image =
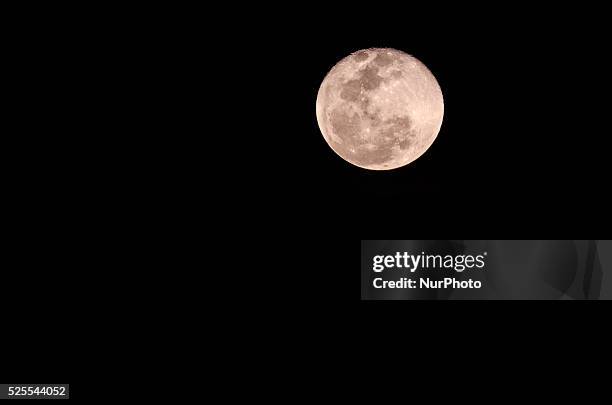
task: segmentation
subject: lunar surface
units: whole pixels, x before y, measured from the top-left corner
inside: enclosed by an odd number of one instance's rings
[[[340,157],[359,167],[375,170],[388,170],[404,166],[419,158],[433,143],[441,127],[444,109],[442,92],[433,74],[417,59],[401,51],[387,48],[376,48],[358,51],[344,58],[333,67],[322,82],[317,96],[316,111],[318,124],[327,143]]]

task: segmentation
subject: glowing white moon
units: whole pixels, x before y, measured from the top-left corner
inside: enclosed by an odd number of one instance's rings
[[[340,157],[359,167],[375,170],[388,170],[406,165],[417,159],[431,146],[438,134],[442,123],[444,108],[442,92],[433,74],[417,59],[403,52],[388,48],[372,48],[356,52],[343,59],[333,67],[322,82],[317,96],[316,109],[318,125],[327,143]]]

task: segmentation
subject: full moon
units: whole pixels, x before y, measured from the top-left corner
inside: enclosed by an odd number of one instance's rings
[[[373,48],[358,51],[344,58],[333,67],[323,80],[317,96],[316,111],[318,125],[328,145],[343,159],[359,167],[374,170],[389,170],[404,166],[419,158],[432,144],[440,131],[444,111],[443,96],[438,82],[425,65],[415,58],[401,51],[388,48]]]

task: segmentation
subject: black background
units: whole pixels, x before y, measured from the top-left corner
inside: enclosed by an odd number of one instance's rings
[[[249,37],[237,34],[233,45],[247,53],[240,70],[255,69],[244,88],[250,88],[258,105],[254,119],[241,127],[249,140],[247,169],[236,171],[236,205],[244,215],[232,231],[249,229],[268,262],[283,264],[264,281],[273,284],[274,294],[262,294],[258,297],[275,302],[291,302],[291,313],[303,314],[332,331],[344,330],[338,335],[366,348],[377,339],[377,331],[393,330],[399,336],[424,333],[434,343],[451,335],[471,347],[472,337],[487,330],[502,337],[499,350],[511,348],[527,330],[547,334],[594,336],[601,324],[604,307],[552,307],[547,303],[488,303],[360,303],[357,307],[359,241],[363,239],[433,239],[462,237],[472,239],[573,239],[610,238],[610,222],[608,188],[607,90],[608,81],[604,24],[595,10],[543,6],[513,7],[451,6],[436,4],[426,10],[409,4],[395,6],[397,12],[383,13],[370,6],[300,8],[289,15],[270,12],[270,18],[254,24]],[[370,47],[392,47],[412,54],[428,66],[440,84],[445,100],[445,116],[438,139],[422,157],[406,167],[386,172],[369,171],[350,165],[334,154],[321,136],[315,117],[315,100],[320,83],[333,65],[353,51]]]
[[[404,397],[403,387],[417,386],[411,378],[460,379],[465,365],[483,362],[478,378],[499,367],[537,363],[555,367],[584,349],[599,357],[606,308],[589,303],[568,304],[538,303],[360,302],[359,252],[361,239],[498,239],[576,239],[607,238],[610,227],[606,193],[606,89],[605,37],[593,11],[586,16],[573,9],[491,7],[401,4],[327,4],[255,5],[224,20],[221,35],[233,80],[222,80],[228,73],[214,62],[212,80],[218,81],[223,102],[219,130],[204,131],[210,137],[228,138],[228,148],[211,150],[205,158],[216,158],[211,173],[223,187],[222,232],[212,234],[234,255],[247,258],[249,264],[224,274],[236,284],[243,283],[255,299],[237,302],[238,311],[247,319],[243,337],[260,330],[285,356],[286,365],[312,365],[317,377],[312,385],[329,387],[342,396],[373,392],[377,401],[387,391]],[[427,153],[409,166],[390,172],[371,172],[347,164],[327,146],[316,124],[315,105],[318,88],[330,68],[351,52],[368,47],[393,47],[413,55],[426,64],[439,81],[445,100],[445,117],[437,140]],[[266,363],[269,352],[261,352]]]
[[[240,128],[245,137],[256,137],[251,146],[257,150],[239,177],[250,180],[254,175],[258,181],[243,189],[244,196],[262,202],[256,207],[264,213],[287,214],[280,226],[296,226],[296,234],[319,233],[367,238],[456,235],[460,234],[492,238],[519,238],[527,233],[545,238],[605,237],[610,221],[607,211],[607,153],[604,42],[596,22],[578,29],[545,12],[511,10],[493,11],[489,14],[466,9],[435,17],[406,21],[404,8],[395,15],[369,15],[367,10],[329,12],[316,23],[313,15],[303,19],[276,17],[253,41],[239,43],[255,61],[256,71],[248,80],[262,116]],[[393,47],[412,54],[429,67],[439,82],[445,99],[445,114],[441,131],[432,147],[416,162],[400,169],[382,172],[364,170],[344,162],[327,146],[318,128],[315,115],[315,101],[319,85],[331,67],[350,52],[369,47]]]
[[[607,90],[609,86],[603,24],[592,11],[546,7],[481,9],[462,6],[442,11],[403,5],[393,15],[377,13],[368,7],[333,7],[311,12],[301,8],[300,17],[277,15],[249,32],[253,37],[235,36],[235,47],[248,50],[239,71],[253,67],[254,72],[245,88],[251,88],[258,107],[254,119],[240,127],[248,139],[247,169],[237,171],[234,194],[242,215],[237,228],[264,235],[262,248],[285,257],[278,262],[295,264],[300,269],[289,273],[298,280],[287,290],[281,281],[275,290],[285,297],[301,297],[309,303],[316,296],[339,302],[357,298],[358,279],[351,270],[357,268],[360,239],[433,239],[462,237],[472,239],[573,239],[610,238],[610,222],[608,188]],[[445,112],[441,131],[431,148],[418,161],[393,171],[369,171],[347,164],[328,147],[318,128],[315,113],[317,90],[330,68],[349,53],[369,47],[393,47],[419,58],[435,75],[444,94]],[[395,311],[367,305],[361,308],[374,316],[399,317],[407,310],[402,305]],[[524,314],[525,321],[540,315]]]
[[[245,215],[240,224],[261,237],[262,251],[281,256],[286,267],[274,273],[275,294],[263,296],[298,301],[332,324],[343,316],[348,327],[362,321],[369,337],[377,327],[409,328],[413,316],[431,332],[446,322],[449,330],[465,321],[477,330],[487,321],[493,328],[524,330],[513,322],[521,322],[536,328],[552,321],[553,330],[564,330],[562,318],[574,325],[591,321],[596,326],[602,311],[573,308],[551,312],[549,307],[508,306],[500,303],[485,307],[434,307],[430,304],[384,303],[363,303],[357,310],[346,303],[358,299],[357,259],[360,239],[466,238],[475,239],[573,239],[610,238],[607,156],[608,151],[606,90],[609,86],[603,24],[595,11],[540,7],[460,7],[424,10],[412,5],[396,5],[397,13],[381,13],[367,6],[317,8],[314,12],[302,8],[290,15],[278,14],[249,31],[252,37],[235,36],[236,49],[249,49],[240,70],[255,67],[249,85],[259,106],[254,119],[242,126],[247,137],[254,137],[247,150],[256,150],[245,170],[238,170],[235,194]],[[419,58],[437,78],[445,99],[445,115],[438,139],[422,157],[406,167],[386,172],[368,171],[351,165],[339,158],[324,141],[316,123],[315,102],[319,85],[331,67],[351,52],[370,47],[393,47]]]
[[[126,218],[102,240],[125,238],[135,216],[146,216],[142,230],[176,222],[182,230],[171,232],[207,249],[193,261],[211,267],[210,239],[250,260],[248,266],[223,273],[236,284],[245,283],[254,302],[234,290],[221,292],[236,302],[237,312],[227,318],[234,324],[246,314],[245,325],[267,331],[277,327],[306,339],[299,355],[329,360],[321,346],[332,346],[344,365],[358,365],[382,330],[393,336],[413,336],[418,345],[456,334],[454,342],[471,343],[474,335],[461,339],[466,330],[479,331],[484,324],[520,342],[525,327],[559,334],[596,332],[601,320],[594,307],[559,307],[471,303],[451,307],[448,303],[416,303],[408,310],[402,304],[359,303],[359,251],[361,239],[606,239],[610,228],[607,193],[608,121],[605,35],[596,11],[468,8],[422,10],[406,3],[386,12],[372,5],[257,5],[226,12],[156,9],[120,10],[103,19],[95,12],[61,10],[64,20],[41,14],[36,21],[28,11],[11,44],[26,57],[45,55],[46,80],[35,69],[24,71],[33,93],[46,84],[98,94],[102,112],[94,119],[82,112],[84,96],[66,96],[75,107],[62,122],[76,125],[67,131],[42,119],[28,133],[36,138],[16,138],[11,160],[21,164],[12,179],[19,188],[17,205],[29,215],[28,225],[12,238],[16,258],[30,259],[24,269],[12,268],[3,302],[20,333],[5,332],[12,350],[5,369],[25,381],[33,363],[42,380],[52,376],[93,381],[80,373],[116,359],[110,368],[119,373],[132,347],[141,355],[147,344],[119,328],[138,335],[149,328],[131,320],[153,316],[140,308],[133,292],[140,294],[153,266],[141,277],[139,264],[157,258],[157,251],[139,254],[137,260],[107,260],[112,253],[139,253],[134,236],[129,244],[105,243],[97,254],[65,243],[57,234],[83,240],[91,217],[105,220],[109,207],[117,207]],[[316,124],[315,105],[318,87],[330,68],[347,54],[368,47],[393,47],[417,57],[435,74],[445,98],[445,114],[440,135],[426,154],[409,166],[389,172],[372,172],[346,164],[327,146]],[[84,211],[77,232],[58,223],[57,206],[74,216],[84,195],[68,199],[56,190],[74,190],[74,183],[98,184],[87,203],[98,201],[105,209]],[[24,197],[31,180],[41,189],[63,196],[41,206]],[[64,320],[41,333],[27,319],[39,309]],[[174,263],[162,266],[160,280],[190,283],[194,273],[168,276],[168,271],[185,269],[174,255]],[[56,119],[66,113],[58,98],[35,108]],[[22,351],[30,346],[67,354],[63,361]],[[147,301],[162,306],[156,298],[184,294],[168,287]],[[554,357],[549,341],[541,337],[531,345]],[[109,57],[96,54],[66,70],[65,61],[80,60],[92,49]],[[219,286],[204,284],[200,293],[207,297]],[[110,93],[99,93],[96,85],[116,84]],[[249,302],[270,304],[255,315]],[[48,233],[30,232],[44,223]],[[39,280],[35,287],[25,282],[33,277]]]

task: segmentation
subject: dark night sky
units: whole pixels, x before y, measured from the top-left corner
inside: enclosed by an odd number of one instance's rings
[[[16,260],[28,269],[11,268],[4,304],[12,309],[41,292],[33,304],[63,313],[75,302],[72,273],[100,275],[95,265],[106,253],[78,258],[83,251],[67,243],[57,249],[69,218],[77,217],[79,229],[98,229],[87,221],[121,220],[107,240],[128,236],[125,228],[158,232],[167,222],[190,228],[164,235],[190,235],[201,250],[202,234],[241,251],[253,240],[266,246],[248,258],[254,269],[234,269],[237,279],[249,273],[261,280],[271,280],[267,259],[281,266],[306,263],[313,272],[327,267],[357,274],[360,239],[607,239],[610,228],[607,74],[603,26],[592,20],[580,28],[547,12],[496,10],[417,10],[407,4],[391,11],[357,6],[333,10],[332,5],[243,5],[229,14],[158,10],[115,11],[95,24],[99,11],[59,10],[65,21],[41,10],[37,21],[32,10],[26,10],[11,30],[6,52],[14,51],[10,81],[19,90],[10,105],[20,111],[18,126],[7,147],[9,193],[17,208],[8,214],[20,222],[10,241],[23,251]],[[367,171],[344,162],[326,144],[316,124],[315,103],[319,85],[331,67],[351,52],[368,47],[392,47],[416,56],[435,74],[445,98],[445,116],[438,138],[424,156],[404,168],[386,172]],[[297,275],[306,281],[273,290],[275,295],[293,297],[300,285],[313,297],[326,292],[338,297],[342,290],[319,282],[319,275],[286,268],[282,272]],[[182,267],[175,264],[166,267],[163,279],[186,281],[173,273]],[[32,290],[29,271],[44,272],[37,290]],[[107,280],[123,279],[124,267],[114,266]],[[77,268],[68,268],[62,259],[74,257]],[[69,237],[86,241],[80,230]],[[212,19],[222,23],[209,34]],[[209,230],[217,222],[222,225],[219,232]]]
[[[606,146],[601,76],[600,43],[590,40],[595,33],[578,36],[560,27],[542,26],[537,19],[514,20],[477,19],[458,23],[450,19],[439,27],[400,24],[393,20],[379,21],[366,30],[330,24],[313,33],[301,25],[281,24],[284,44],[269,50],[284,67],[269,77],[277,84],[265,100],[283,100],[273,114],[280,119],[265,130],[270,142],[265,146],[267,162],[258,165],[272,201],[293,208],[295,224],[325,228],[331,223],[367,237],[397,236],[412,232],[428,234],[472,232],[499,237],[530,233],[544,237],[569,235],[571,229],[586,237],[589,230],[603,233],[610,221],[606,211]],[[314,111],[317,89],[328,70],[343,57],[356,50],[368,47],[393,47],[416,56],[434,73],[443,91],[445,102],[445,115],[440,135],[426,154],[406,167],[386,172],[367,171],[343,162],[327,145],[319,132]]]

